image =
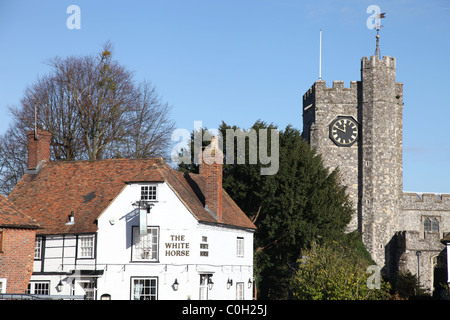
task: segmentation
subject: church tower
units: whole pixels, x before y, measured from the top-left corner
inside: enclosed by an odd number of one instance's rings
[[[394,222],[401,210],[400,206],[403,186],[402,179],[402,139],[403,87],[401,83],[395,82],[396,64],[395,58],[385,56],[380,60],[376,55],[369,58],[363,58],[361,62],[361,103],[360,107],[361,135],[360,160],[359,167],[360,175],[359,212],[361,216],[360,227],[363,237],[363,242],[377,264],[381,267],[390,263],[384,259],[393,255],[389,251],[388,244],[397,229]]]
[[[349,197],[353,203],[356,213],[349,225],[349,231],[357,230],[361,232],[365,246],[378,266],[383,267],[389,263],[388,245],[396,229],[394,225],[395,217],[400,210],[399,205],[402,192],[402,113],[403,99],[402,84],[395,82],[396,63],[395,58],[373,56],[361,59],[361,81],[351,81],[350,87],[344,87],[343,81],[333,81],[332,87],[326,87],[325,81],[316,81],[303,97],[303,136],[322,157],[325,165],[332,170],[338,167],[342,184],[346,186]]]

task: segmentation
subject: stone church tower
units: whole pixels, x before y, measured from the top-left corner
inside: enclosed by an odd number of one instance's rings
[[[403,130],[403,84],[395,81],[396,71],[396,59],[388,56],[381,58],[376,55],[361,60],[361,80],[351,82],[349,87],[344,87],[343,81],[333,81],[332,87],[326,87],[325,81],[316,81],[303,97],[303,136],[322,157],[325,165],[332,170],[338,168],[342,184],[347,187],[347,192],[356,212],[348,227],[350,232],[356,230],[360,232],[364,243],[372,258],[387,276],[394,279],[399,272],[408,270],[417,276],[420,286],[432,292],[438,288],[438,283],[448,282],[445,246],[441,243],[450,229],[450,194],[407,193],[403,192],[402,140]]]
[[[338,168],[341,174],[342,183],[346,186],[357,213],[353,218],[349,227],[350,231],[359,230],[363,235],[363,241],[375,262],[381,266],[385,265],[385,247],[394,233],[394,218],[399,210],[398,205],[402,190],[402,84],[395,81],[395,58],[385,56],[381,60],[376,56],[361,59],[361,81],[352,81],[349,88],[345,88],[342,81],[333,81],[333,88],[327,88],[324,81],[316,81],[303,98],[303,136],[322,155],[325,165],[331,169]]]

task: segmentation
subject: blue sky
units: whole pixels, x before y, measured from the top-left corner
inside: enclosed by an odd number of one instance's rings
[[[11,120],[7,106],[18,105],[26,87],[33,83],[38,76],[50,72],[44,60],[57,56],[96,54],[107,40],[113,42],[115,58],[135,74],[136,81],[151,81],[163,97],[172,107],[172,117],[176,122],[176,127],[192,131],[195,121],[201,121],[207,128],[216,128],[222,120],[229,124],[248,128],[258,119],[284,127],[289,124],[297,128],[302,129],[301,96],[318,78],[319,29],[323,29],[322,60],[322,78],[330,86],[333,80],[343,80],[346,87],[351,80],[360,80],[360,58],[374,54],[376,32],[366,27],[367,6],[377,4],[386,15],[381,32],[381,54],[397,57],[397,81],[404,83],[404,191],[410,191],[450,193],[450,103],[447,94],[450,90],[450,0],[343,1],[257,0],[139,0],[115,1],[41,0],[37,1],[0,0],[0,134],[7,129]],[[81,29],[67,29],[66,22],[70,15],[66,11],[71,4],[79,6],[81,13]]]

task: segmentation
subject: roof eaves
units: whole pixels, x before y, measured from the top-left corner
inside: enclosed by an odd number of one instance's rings
[[[121,190],[115,195],[115,197],[110,200],[108,204],[98,215],[96,219],[98,221],[105,211],[109,210],[108,209],[112,204],[118,197],[123,191],[126,188],[127,184],[128,183],[125,183]]]
[[[257,227],[250,227],[242,226],[234,224],[230,224],[215,222],[211,222],[199,220],[199,223],[210,225],[218,226],[231,229],[236,229],[245,230],[251,232],[256,232]]]
[[[0,228],[18,229],[43,229],[43,228],[37,225],[33,225],[19,224],[0,224]]]

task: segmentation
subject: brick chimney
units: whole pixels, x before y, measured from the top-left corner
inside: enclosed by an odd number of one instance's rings
[[[50,149],[51,133],[43,130],[37,130],[37,135],[33,129],[27,133],[28,145],[28,156],[27,169],[30,170],[36,169],[42,161],[50,161]]]
[[[222,172],[223,154],[218,145],[218,137],[214,136],[211,140],[211,144],[205,148],[199,158],[199,174],[205,176],[205,187],[204,191],[205,201],[205,208],[214,214],[217,218],[217,222],[222,222]]]

